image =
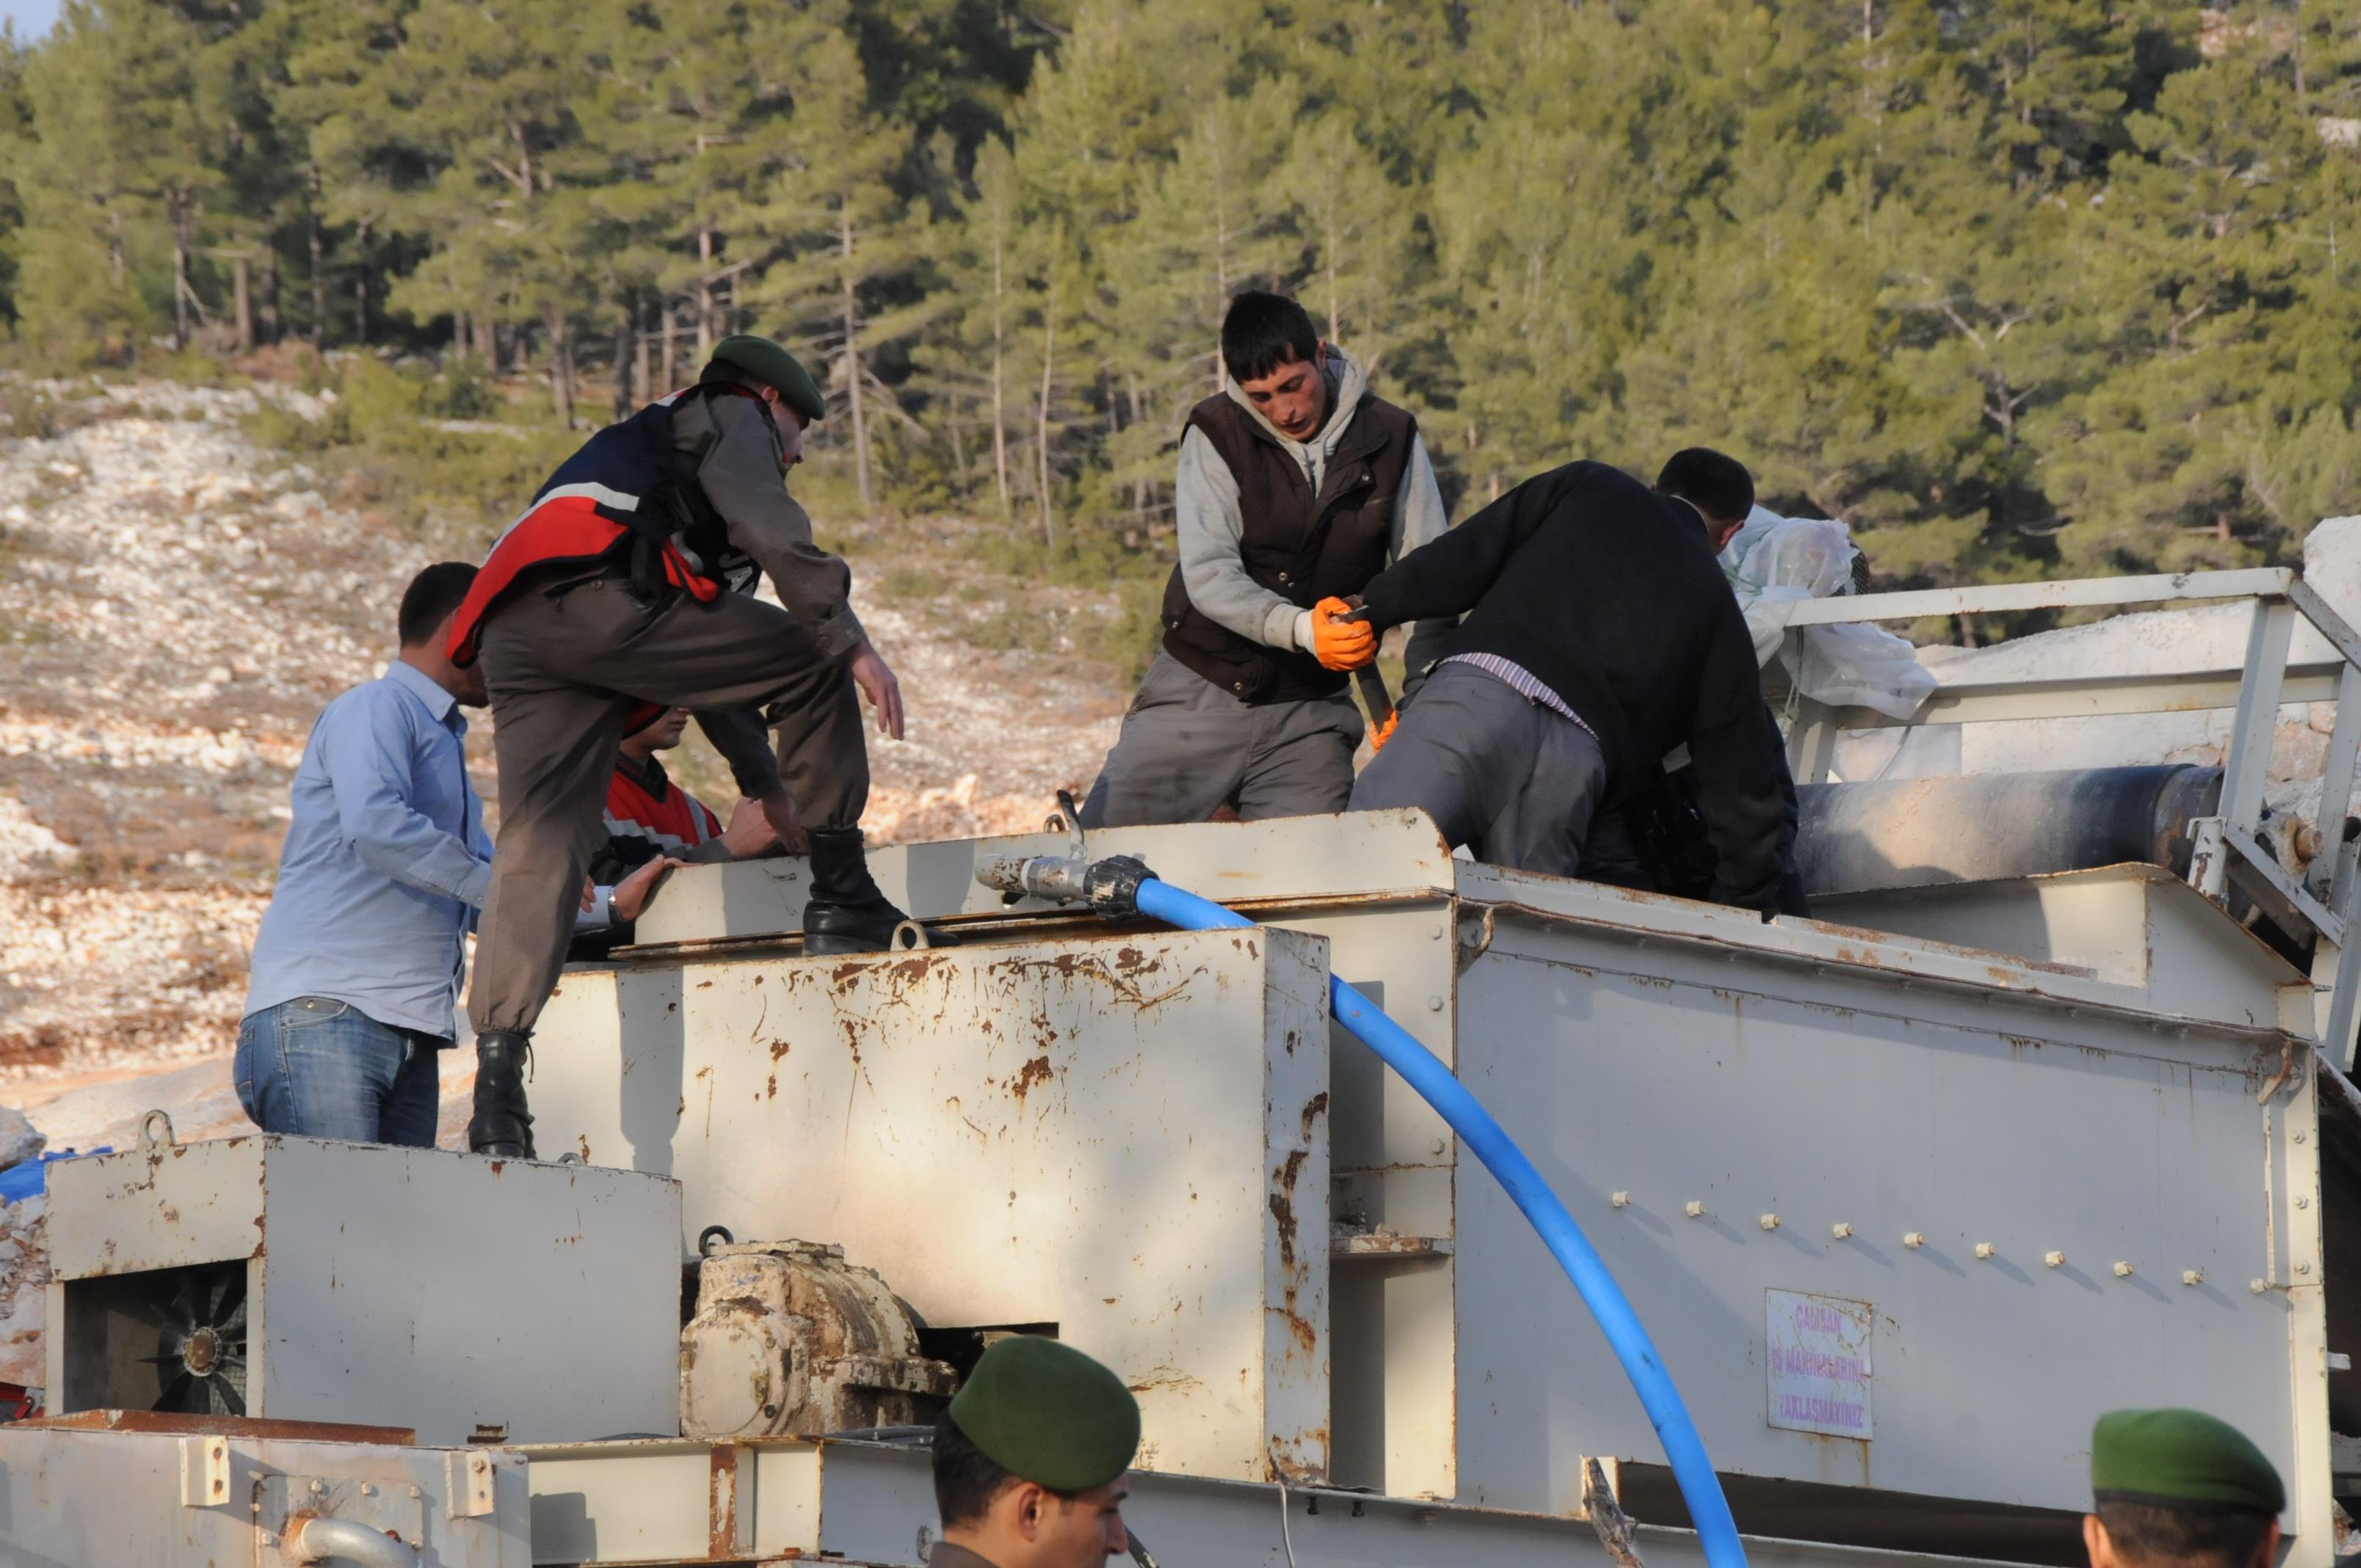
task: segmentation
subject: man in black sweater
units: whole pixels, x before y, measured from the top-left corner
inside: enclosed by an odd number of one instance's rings
[[[1751,636],[1708,543],[1710,527],[1741,521],[1752,505],[1752,481],[1741,464],[1715,453],[1684,465],[1686,494],[1659,493],[1606,464],[1577,462],[1533,478],[1371,580],[1362,593],[1367,620],[1379,630],[1415,620],[1465,614],[1447,657],[1438,663],[1353,792],[1352,809],[1420,806],[1434,817],[1448,841],[1495,865],[1573,876],[1594,813],[1630,801],[1653,784],[1666,755],[1686,743],[1700,778],[1699,809],[1719,860],[1712,891],[1716,901],[1773,912],[1785,812],[1776,733],[1765,725]]]

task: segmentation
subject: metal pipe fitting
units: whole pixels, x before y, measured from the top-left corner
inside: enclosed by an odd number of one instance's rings
[[[1086,898],[1087,864],[1076,857],[1046,856],[1002,856],[987,859],[976,869],[976,881],[983,886],[1006,894],[1033,896],[1058,902],[1072,902]]]
[[[1005,894],[1033,896],[1060,903],[1087,902],[1096,913],[1107,917],[1126,917],[1137,912],[1137,894],[1142,883],[1153,878],[1154,872],[1137,857],[1115,856],[1087,862],[1074,856],[1001,857],[985,860],[974,873],[979,883]]]
[[[288,1561],[300,1563],[319,1563],[340,1560],[358,1564],[363,1568],[417,1568],[419,1558],[415,1550],[397,1538],[355,1520],[313,1517],[288,1533],[285,1555]]]

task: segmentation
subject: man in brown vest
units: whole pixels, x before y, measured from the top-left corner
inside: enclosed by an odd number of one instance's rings
[[[1225,806],[1245,820],[1344,811],[1353,788],[1353,756],[1365,732],[1343,672],[1369,662],[1375,639],[1363,625],[1334,620],[1348,598],[1396,558],[1443,534],[1448,525],[1433,466],[1410,412],[1368,393],[1362,369],[1333,344],[1321,342],[1301,304],[1273,293],[1246,292],[1233,300],[1221,329],[1226,389],[1192,408],[1182,436],[1175,490],[1180,560],[1167,587],[1162,615],[1166,634],[1082,814],[1086,826],[1116,826],[1206,820]],[[1451,621],[1421,622],[1411,640],[1409,668],[1424,669]]]

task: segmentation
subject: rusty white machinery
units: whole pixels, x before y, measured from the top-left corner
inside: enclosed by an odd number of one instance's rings
[[[178,1415],[170,1428],[0,1431],[0,1541],[33,1562],[138,1561],[60,1547],[67,1501],[93,1497],[92,1444],[125,1444],[125,1512],[182,1541],[218,1527],[257,1563],[309,1561],[300,1530],[411,1476],[423,1522],[393,1521],[408,1563],[920,1563],[935,1530],[920,1428],[994,1334],[1055,1332],[1116,1367],[1142,1401],[1146,1441],[1127,1514],[1159,1559],[1225,1564],[1604,1561],[1586,1515],[1620,1508],[1651,1564],[1705,1561],[1655,1431],[1573,1289],[1462,1138],[1335,1019],[1330,981],[1345,980],[1490,1107],[1645,1320],[1755,1561],[1880,1567],[1927,1553],[2015,1563],[2076,1562],[2092,1419],[2120,1404],[2197,1403],[2250,1432],[2289,1478],[2290,1561],[2324,1568],[2336,1553],[2361,1399],[2345,1356],[2361,1332],[2361,1247],[2339,1249],[2361,1209],[2361,1100],[2349,1086],[2339,854],[2315,875],[2263,868],[2252,742],[2213,789],[2179,776],[2120,810],[2117,839],[2149,847],[2166,794],[2197,885],[2154,860],[2043,868],[1953,858],[1897,877],[1856,844],[1811,921],[1784,920],[1457,861],[1414,813],[1037,835],[876,852],[885,891],[961,945],[851,959],[801,955],[802,862],[769,861],[680,872],[609,966],[571,970],[541,1026],[533,1101],[545,1166],[401,1155],[476,1185],[410,1205],[408,1263],[460,1299],[487,1270],[535,1297],[626,1291],[614,1270],[653,1277],[665,1307],[628,1349],[666,1364],[630,1421],[576,1386],[398,1407],[377,1367],[290,1407],[276,1361],[255,1415],[379,1423],[329,1461],[225,1415]],[[352,1248],[313,1208],[395,1222],[370,1150],[288,1143],[257,1168],[280,1236],[258,1245],[260,1203],[230,1205],[217,1246],[153,1249],[172,1179],[138,1155],[63,1168],[50,1224],[71,1279],[240,1259],[271,1339],[352,1346],[378,1289],[270,1295],[286,1253]],[[1005,859],[1117,857],[1252,917],[1249,929],[1185,929],[983,884]],[[509,1183],[542,1201],[539,1235],[492,1261],[427,1239]],[[589,1192],[611,1193],[656,1240],[588,1250]],[[316,1148],[291,1228],[269,1161]],[[58,1410],[130,1403],[58,1372]],[[2332,749],[2348,795],[2361,704]],[[1883,832],[1893,820],[1834,811],[1842,832]],[[430,1355],[486,1363],[457,1331]],[[464,1443],[486,1421],[509,1425],[506,1446]],[[84,1305],[70,1294],[50,1317],[71,1337]]]
[[[921,1354],[917,1320],[873,1270],[847,1266],[841,1246],[808,1243],[712,1245],[719,1235],[702,1238],[696,1314],[682,1330],[680,1350],[680,1431],[692,1437],[719,1439],[798,1435],[931,1424],[956,1389],[957,1375],[951,1365]]]

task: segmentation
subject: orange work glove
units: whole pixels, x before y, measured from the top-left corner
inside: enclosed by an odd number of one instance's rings
[[[1394,732],[1399,721],[1399,709],[1389,714],[1384,721],[1369,737],[1370,749],[1373,756],[1379,751]]]
[[[1323,668],[1333,671],[1350,671],[1370,664],[1376,657],[1378,639],[1375,630],[1364,621],[1345,622],[1334,618],[1348,613],[1351,609],[1343,598],[1333,597],[1321,599],[1312,609],[1314,657]]]

